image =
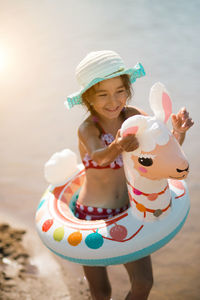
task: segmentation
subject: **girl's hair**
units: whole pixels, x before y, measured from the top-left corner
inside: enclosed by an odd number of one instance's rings
[[[90,104],[89,101],[91,96],[92,97],[95,93],[95,89],[93,85],[92,87],[85,91],[82,95],[82,100],[83,104],[92,115],[96,114],[93,108]],[[131,98],[133,93],[132,86],[129,77],[129,75],[125,74],[124,75],[120,75],[121,78],[124,86],[127,92],[128,98],[127,96],[127,101],[130,101]]]

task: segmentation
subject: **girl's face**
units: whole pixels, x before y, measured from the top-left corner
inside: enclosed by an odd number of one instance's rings
[[[102,81],[94,86],[95,93],[94,94],[91,98],[90,103],[95,111],[100,115],[107,118],[112,119],[117,118],[125,105],[128,95],[125,87],[121,78],[122,77],[116,77]]]

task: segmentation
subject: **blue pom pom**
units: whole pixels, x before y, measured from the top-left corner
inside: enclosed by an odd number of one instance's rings
[[[87,236],[85,240],[86,245],[90,248],[92,249],[96,249],[100,248],[103,244],[104,241],[102,236],[99,233],[95,232],[97,233],[92,233]]]

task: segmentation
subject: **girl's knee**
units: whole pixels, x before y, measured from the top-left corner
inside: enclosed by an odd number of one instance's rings
[[[140,293],[146,295],[148,295],[150,292],[153,286],[153,277],[149,277],[149,278],[138,279],[137,281],[137,279],[132,282],[132,290],[137,293],[140,294]]]
[[[92,299],[99,300],[105,300],[110,299],[111,295],[111,288],[109,280],[107,273],[107,271],[105,267],[94,267],[84,266],[84,272],[87,278],[90,290],[92,295]]]
[[[153,285],[153,274],[151,260],[150,256],[148,256],[136,261],[126,264],[125,266],[128,272],[131,283],[131,290],[133,291],[137,291],[137,294],[142,293],[144,290],[143,294],[147,295],[150,291]]]
[[[153,285],[153,277],[152,279],[148,278],[150,279],[135,280],[132,282],[131,289],[126,298],[126,300],[138,299],[143,300],[147,300],[150,293],[151,289]]]

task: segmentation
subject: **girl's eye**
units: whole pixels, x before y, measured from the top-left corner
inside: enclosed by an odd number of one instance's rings
[[[152,158],[139,157],[138,160],[138,162],[142,165],[147,167],[152,165],[153,163],[153,162]]]
[[[106,97],[108,95],[106,94],[100,94],[97,96],[102,97]]]
[[[124,90],[121,90],[117,91],[117,93],[122,93],[126,91]]]

